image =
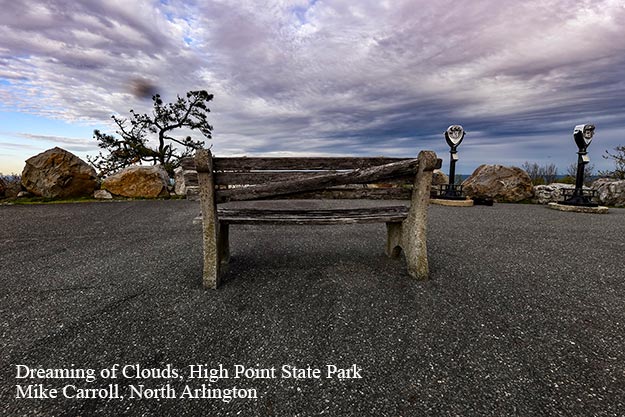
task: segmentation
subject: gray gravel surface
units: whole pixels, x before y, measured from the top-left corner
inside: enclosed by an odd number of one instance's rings
[[[431,206],[428,240],[432,280],[420,282],[409,279],[403,261],[384,257],[384,224],[344,226],[231,226],[232,264],[222,287],[217,292],[201,288],[201,239],[199,226],[191,223],[199,211],[198,203],[183,201],[137,201],[0,207],[0,415],[5,416],[167,416],[254,415],[409,416],[625,416],[625,209],[612,209],[609,215],[565,213],[531,205],[502,205],[467,208]],[[168,364],[183,370],[192,364],[278,368],[286,364],[324,368],[328,364],[362,367],[362,379],[294,379],[222,380],[212,386],[257,388],[258,400],[237,399],[227,403],[214,399],[112,400],[16,399],[16,364],[47,368],[104,368],[116,363],[161,369]],[[157,387],[167,383],[180,390],[188,381],[119,379],[115,382]],[[98,379],[87,387],[107,386],[108,382]],[[30,383],[62,384],[34,379]]]

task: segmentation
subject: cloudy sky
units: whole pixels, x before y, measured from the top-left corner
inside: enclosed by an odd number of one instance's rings
[[[576,124],[590,122],[598,126],[589,154],[598,169],[612,166],[600,157],[603,152],[625,142],[625,0],[452,1],[398,0],[186,0],[0,1],[0,173],[20,172],[26,158],[57,145],[84,157],[98,152],[92,129],[112,131],[111,114],[127,115],[130,108],[148,112],[152,100],[133,97],[133,85],[141,80],[154,84],[167,102],[191,89],[204,89],[214,94],[210,122],[214,125],[213,153],[220,155],[364,155],[413,156],[420,149],[434,149],[448,164],[448,150],[442,134],[449,124],[462,124],[468,133],[459,150],[458,172],[469,173],[481,163],[522,164],[525,160],[556,164],[562,171],[577,158],[571,132]]]

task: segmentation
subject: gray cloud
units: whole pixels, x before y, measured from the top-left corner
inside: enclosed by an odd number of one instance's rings
[[[463,147],[471,165],[490,158],[515,159],[512,154],[540,160],[556,153],[561,137],[569,137],[574,124],[590,120],[598,124],[597,136],[625,125],[625,43],[615,40],[625,38],[625,7],[621,1],[538,0],[525,2],[371,1],[326,0],[216,1],[125,2],[103,1],[72,2],[59,0],[46,2],[24,1],[5,4],[0,19],[0,77],[10,80],[11,86],[0,84],[0,97],[19,110],[65,119],[108,123],[111,113],[127,114],[129,107],[146,112],[150,103],[131,94],[133,79],[151,80],[166,100],[191,89],[206,89],[215,94],[211,121],[215,127],[214,150],[226,153],[280,153],[293,152],[378,154],[385,152],[408,154],[425,145],[445,154],[442,132],[451,123],[462,123],[470,133]],[[620,139],[615,135],[605,135],[604,148],[615,146]]]
[[[12,149],[10,150],[21,150],[25,148],[30,150],[34,150],[38,149],[37,147],[30,145],[22,143],[1,142],[3,143],[1,145],[4,150]],[[8,156],[7,154],[3,154],[3,155]],[[14,155],[9,155],[12,156]]]
[[[47,146],[61,146],[71,151],[83,152],[88,151],[93,151],[95,148],[93,140],[65,137],[53,135],[47,135],[23,133],[19,133],[14,135],[28,140],[30,140],[47,143]]]

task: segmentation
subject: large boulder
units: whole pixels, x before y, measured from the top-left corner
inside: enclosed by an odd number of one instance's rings
[[[607,178],[601,178],[592,183],[591,188],[597,191],[599,201],[601,204],[619,207],[625,207],[625,180],[615,180]]]
[[[98,184],[95,169],[73,154],[63,149],[55,147],[28,159],[21,177],[22,186],[33,195],[51,198],[60,198],[86,196],[92,195]]]
[[[167,173],[160,165],[154,166],[130,166],[117,173],[106,178],[102,184],[102,188],[115,195],[133,198],[155,198],[169,195],[168,188],[169,178]]]
[[[518,202],[533,197],[533,188],[531,180],[528,174],[523,170],[517,167],[510,167],[499,165],[487,165],[485,164],[478,167],[463,183],[463,190],[466,195],[472,198],[486,198],[501,202]]]

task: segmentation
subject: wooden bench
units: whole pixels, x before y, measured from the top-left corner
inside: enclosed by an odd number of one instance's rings
[[[441,162],[433,151],[422,151],[416,159],[374,157],[366,158],[294,158],[213,157],[210,150],[198,150],[195,158],[198,175],[200,199],[202,213],[204,261],[203,280],[204,286],[215,289],[219,285],[221,273],[229,261],[229,224],[271,224],[326,225],[383,222],[387,225],[386,255],[397,258],[403,249],[406,258],[408,273],[416,279],[428,279],[428,265],[426,241],[427,214],[433,170],[441,167]],[[218,204],[226,202],[263,199],[278,200],[293,199],[411,199],[410,205],[331,209],[247,208],[218,208]],[[372,188],[365,184],[383,183],[395,185],[387,188]]]

